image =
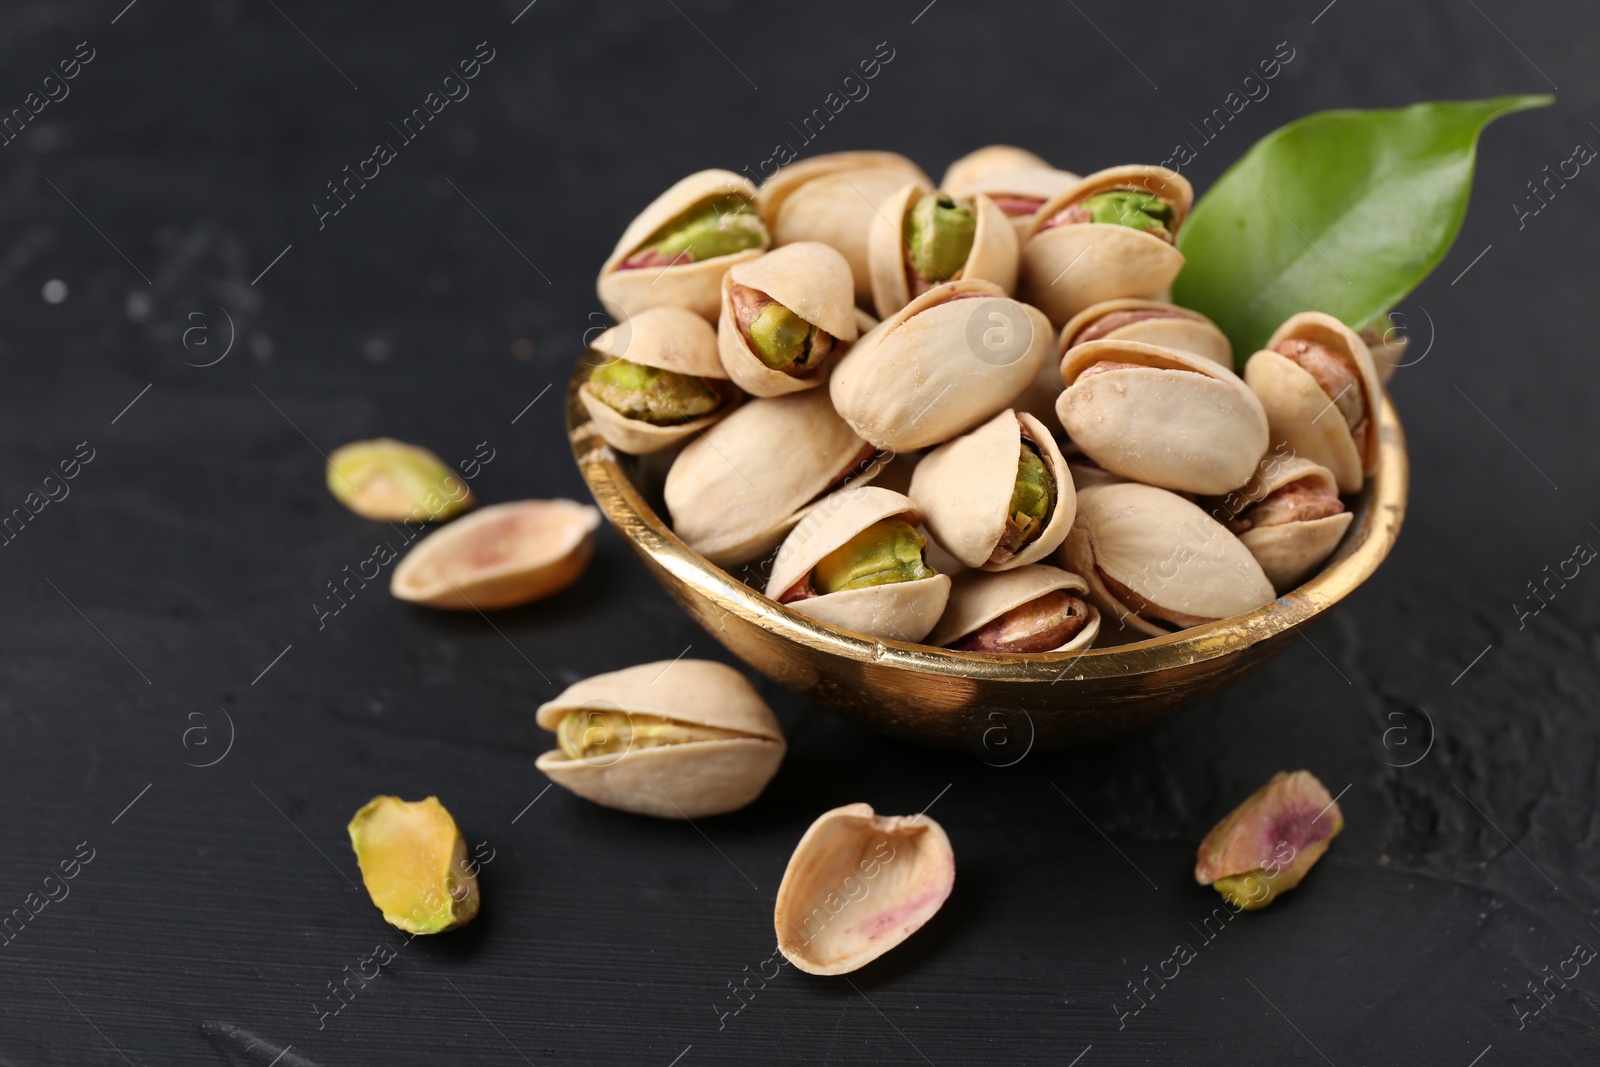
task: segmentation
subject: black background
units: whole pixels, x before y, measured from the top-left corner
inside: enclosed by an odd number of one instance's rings
[[[1526,983],[1599,939],[1596,848],[1597,575],[1586,569],[1535,616],[1525,586],[1600,536],[1595,455],[1597,176],[1587,167],[1543,212],[1517,222],[1526,183],[1600,136],[1597,21],[1591,3],[1160,2],[948,0],[768,5],[689,0],[420,3],[10,2],[0,14],[0,108],[10,110],[85,39],[96,58],[0,157],[0,510],[9,512],[85,440],[96,457],[1,553],[0,912],[17,907],[84,841],[95,858],[0,953],[0,1064],[59,1064],[761,1063],[1580,1064],[1600,1050],[1600,969],[1592,962],[1540,1011]],[[496,456],[472,484],[482,501],[584,494],[559,425],[561,386],[599,312],[592,276],[624,225],[656,192],[692,169],[755,167],[883,41],[894,57],[804,153],[869,147],[905,151],[932,173],[982,143],[1020,143],[1075,171],[1160,158],[1285,40],[1295,58],[1188,169],[1201,191],[1260,135],[1311,110],[1560,89],[1558,104],[1490,127],[1462,237],[1435,275],[1401,307],[1422,359],[1394,381],[1415,478],[1405,533],[1382,571],[1297,647],[1226,694],[1137,737],[1009,765],[890,743],[765,684],[793,745],[773,786],[747,811],[689,826],[622,815],[544,787],[533,708],[578,677],[646,660],[726,655],[660,593],[609,528],[585,578],[554,600],[484,618],[415,610],[373,583],[320,629],[315,603],[386,534],[328,497],[319,451],[380,433],[430,446],[453,464],[487,441]],[[935,800],[959,857],[955,894],[923,932],[846,981],[784,971],[735,1015],[730,991],[772,953],[771,901],[793,844],[818,812],[853,800],[909,815]],[[1195,845],[1213,821],[1275,771],[1302,766],[1342,793],[1348,828],[1302,888],[1202,945],[1196,927],[1218,900],[1190,879]],[[482,916],[463,931],[406,945],[361,892],[344,823],[378,792],[441,796],[485,855]],[[313,203],[483,40],[495,58],[414,143],[320,231]],[[1136,1016],[1128,987],[1183,940],[1200,954]],[[327,989],[382,943],[398,958],[335,1016]]]

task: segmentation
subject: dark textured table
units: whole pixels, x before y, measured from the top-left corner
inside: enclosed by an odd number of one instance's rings
[[[1535,215],[1527,184],[1600,135],[1593,5],[1295,0],[1211,4],[925,0],[780,6],[721,2],[390,4],[17,0],[0,13],[0,110],[29,109],[5,129],[0,206],[0,511],[24,508],[1,545],[3,911],[21,910],[0,947],[0,1064],[1082,1064],[1592,1065],[1600,1051],[1596,782],[1600,575],[1547,579],[1600,535],[1594,443],[1598,176],[1585,169]],[[1312,110],[1551,90],[1558,106],[1504,120],[1484,136],[1471,212],[1452,254],[1402,309],[1421,358],[1392,384],[1409,435],[1415,482],[1405,534],[1378,576],[1267,670],[1157,729],[1067,754],[1033,752],[1013,766],[894,744],[766,685],[793,746],[773,786],[747,811],[690,826],[608,812],[546,785],[532,759],[550,744],[532,710],[575,678],[647,659],[725,655],[659,591],[609,529],[585,578],[554,600],[485,617],[426,612],[390,599],[386,575],[338,601],[329,592],[390,533],[339,508],[322,486],[323,453],[350,439],[392,434],[457,461],[492,455],[471,483],[482,501],[583,494],[558,417],[561,384],[599,314],[592,278],[622,226],[668,182],[707,165],[757,172],[781,142],[804,154],[869,146],[908,152],[936,176],[953,157],[990,141],[1023,144],[1074,170],[1165,158],[1185,139],[1201,190],[1262,133]],[[847,979],[755,978],[772,952],[771,902],[792,846],[816,813],[848,801],[911,814],[932,801],[959,857],[956,890],[941,914],[900,949]],[[383,923],[361,889],[344,823],[378,792],[443,797],[483,860],[483,915],[463,931],[412,943]],[[1218,898],[1191,881],[1194,846],[1212,822],[1276,770],[1309,767],[1340,795],[1348,827],[1307,883],[1264,912],[1206,926]],[[1195,129],[1264,58],[1293,52],[1269,91],[1204,141]],[[803,120],[875,55],[878,75],[805,143]],[[394,957],[341,1001],[330,992],[382,946]],[[381,142],[393,147],[374,179],[331,193]],[[1183,942],[1196,952],[1174,979],[1146,983]],[[425,126],[401,120],[444,91],[455,94]],[[477,63],[467,96],[442,81],[464,60]]]

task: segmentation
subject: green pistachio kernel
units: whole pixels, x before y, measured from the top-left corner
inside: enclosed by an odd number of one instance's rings
[[[1170,237],[1169,227],[1175,213],[1171,204],[1148,192],[1129,190],[1114,190],[1090,197],[1075,206],[1087,213],[1091,222],[1121,225],[1164,237]]]
[[[557,740],[562,751],[572,760],[592,760],[607,756],[621,756],[631,750],[694,742],[726,739],[737,736],[729,731],[683,723],[653,715],[589,708],[572,709],[561,721],[557,731]]]
[[[721,398],[717,390],[702,378],[618,359],[596,368],[590,375],[587,385],[596,398],[628,418],[665,426],[684,423],[711,413],[719,406]]]
[[[1055,507],[1056,489],[1051,473],[1034,443],[1024,439],[1021,447],[1009,513],[1002,535],[991,556],[991,562],[1001,563],[1016,555],[1039,535],[1049,522]]]
[[[786,370],[798,363],[804,363],[811,353],[816,341],[817,328],[783,305],[774,302],[767,305],[750,323],[749,334],[753,349],[765,365],[776,370]]]
[[[945,193],[932,193],[917,199],[907,214],[904,226],[911,267],[925,279],[932,282],[945,282],[957,275],[967,261],[973,245],[976,226],[976,214]]]
[[[749,201],[736,194],[708,200],[672,222],[652,236],[640,253],[649,254],[655,263],[698,262],[764,246],[768,237],[765,226]]]
[[[888,518],[871,525],[819,561],[813,572],[813,585],[819,595],[928,578],[937,574],[923,559],[926,539],[905,521]]]

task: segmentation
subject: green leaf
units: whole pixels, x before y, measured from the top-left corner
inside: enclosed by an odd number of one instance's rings
[[[1210,316],[1229,337],[1240,365],[1262,346],[1274,329],[1295,312],[1326,311],[1359,330],[1383,315],[1416,287],[1445,256],[1460,228],[1469,195],[1479,134],[1497,116],[1554,102],[1548,95],[1521,95],[1478,101],[1426,103],[1395,110],[1345,110],[1316,113],[1279,129],[1258,142],[1202,196],[1180,231],[1178,246],[1188,261],[1173,286],[1174,301]]]

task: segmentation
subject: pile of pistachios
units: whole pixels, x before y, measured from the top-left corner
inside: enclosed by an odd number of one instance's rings
[[[786,165],[759,187],[732,171],[702,170],[670,186],[628,226],[598,274],[597,292],[617,323],[594,340],[593,370],[578,392],[596,430],[616,451],[670,460],[662,490],[675,532],[690,547],[800,615],[858,633],[990,655],[1064,651],[1163,634],[1259,609],[1306,579],[1334,553],[1353,521],[1345,503],[1377,466],[1382,385],[1367,340],[1333,317],[1312,310],[1290,317],[1238,372],[1229,338],[1205,315],[1170,303],[1170,286],[1185,262],[1175,243],[1194,199],[1187,179],[1161,166],[1120,165],[1080,178],[1018,148],[991,145],[953,163],[937,187],[912,160],[887,152],[838,152]]]

